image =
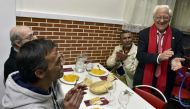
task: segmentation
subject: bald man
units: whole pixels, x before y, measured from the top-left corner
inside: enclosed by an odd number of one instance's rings
[[[25,26],[17,26],[13,27],[10,31],[10,39],[12,47],[11,48],[10,54],[4,65],[4,82],[5,82],[9,74],[15,71],[17,71],[16,60],[15,62],[16,55],[19,50],[20,47],[25,43],[34,39],[36,39],[36,36],[34,36],[34,33],[29,27]]]

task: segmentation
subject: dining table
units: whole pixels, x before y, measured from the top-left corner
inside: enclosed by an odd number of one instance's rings
[[[116,77],[116,78],[114,81],[114,87],[115,89],[113,93],[112,91],[112,95],[108,95],[109,93],[98,94],[98,95],[93,93],[89,90],[89,86],[87,90],[86,89],[86,93],[84,96],[83,101],[82,101],[79,109],[122,109],[121,106],[121,104],[119,102],[120,96],[118,95],[122,92],[120,91],[127,91],[129,95],[128,99],[124,100],[127,102],[127,106],[126,109],[155,109],[155,107],[154,107],[137,94],[130,88]],[[79,75],[80,77],[77,83],[81,83],[85,78],[90,78],[93,82],[100,81],[101,81],[101,78],[102,77],[91,74],[90,71],[87,71],[86,68],[83,72],[77,73],[75,69],[75,65],[74,64],[72,65],[65,65],[63,66],[64,70],[64,75],[68,74],[70,73]],[[95,105],[87,106],[85,102],[86,101],[96,97],[105,98],[109,98],[110,96],[114,98],[112,102],[113,102],[113,105],[110,105],[110,103],[103,105]],[[63,80],[63,78],[58,80],[61,82],[61,89],[66,93],[72,88],[74,87],[74,83],[70,83]],[[106,72],[105,73],[103,76],[106,76],[110,74],[111,72],[107,70],[104,66],[99,63],[91,63],[93,65],[93,69],[94,68],[100,69]],[[98,108],[93,108],[96,107]]]

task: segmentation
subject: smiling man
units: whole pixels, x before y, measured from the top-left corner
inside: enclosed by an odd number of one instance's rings
[[[134,77],[134,86],[137,85],[143,84],[150,85],[156,87],[160,90],[165,94],[167,98],[169,98],[174,84],[176,74],[175,71],[179,69],[181,67],[181,63],[184,59],[179,57],[182,57],[184,53],[183,54],[182,41],[182,33],[176,29],[172,28],[169,24],[172,16],[172,12],[168,5],[157,5],[154,10],[153,13],[154,24],[150,27],[140,31],[139,36],[138,49],[137,54],[137,58],[139,61]]]
[[[18,72],[11,73],[8,77],[6,83],[6,88],[5,92],[6,92],[2,100],[2,103],[4,107],[4,109],[78,109],[82,101],[83,97],[85,93],[84,90],[86,90],[86,86],[84,85],[77,85],[66,94],[64,98],[63,93],[63,92],[60,87],[60,82],[56,80],[60,78],[63,76],[63,63],[64,57],[58,53],[56,45],[52,41],[48,40],[41,39],[37,39],[26,43],[22,46],[17,54],[16,61],[18,69]]]

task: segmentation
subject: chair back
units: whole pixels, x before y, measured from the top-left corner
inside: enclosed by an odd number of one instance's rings
[[[160,91],[156,88],[152,86],[146,85],[137,85],[133,90],[144,99],[153,106],[157,109],[166,109],[167,101],[167,100],[161,91]],[[142,89],[140,89],[145,87],[155,91],[159,94],[160,94],[160,96],[164,99],[162,100],[158,97],[153,94]]]

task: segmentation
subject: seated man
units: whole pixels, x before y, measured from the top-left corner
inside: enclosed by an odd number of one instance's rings
[[[136,58],[137,51],[137,47],[132,41],[132,33],[128,31],[122,31],[120,38],[122,45],[120,45],[116,46],[112,54],[107,60],[107,66],[112,68],[117,70],[115,71],[120,75],[126,74],[125,75],[128,86],[132,88],[133,84],[132,86],[133,80],[133,76],[135,72],[138,62],[138,60]]]
[[[6,61],[4,65],[4,82],[5,82],[9,74],[13,72],[18,70],[16,64],[16,55],[19,50],[20,47],[25,43],[34,39],[36,39],[36,38],[33,34],[33,32],[29,27],[25,26],[16,26],[12,28],[10,32],[10,37],[12,48],[11,46],[11,51],[9,57]]]
[[[16,62],[19,72],[15,72],[10,74],[7,79],[6,84],[6,92],[2,100],[2,104],[5,109],[61,109],[78,109],[85,93],[84,90],[86,90],[86,86],[84,85],[78,85],[69,91],[68,92],[65,96],[65,98],[63,98],[63,92],[60,87],[60,83],[56,80],[62,77],[63,75],[63,56],[58,54],[56,46],[52,41],[48,40],[41,39],[37,39],[26,43],[22,46],[17,54],[16,61]]]

